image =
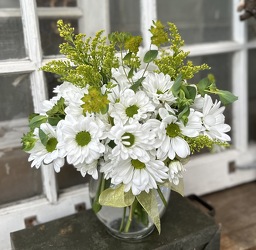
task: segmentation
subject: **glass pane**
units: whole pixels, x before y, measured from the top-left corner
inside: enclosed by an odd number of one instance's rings
[[[42,194],[41,171],[34,168],[31,169],[30,164],[28,161],[28,155],[20,149],[12,149],[5,152],[1,153],[0,162],[0,191],[0,205],[11,202],[16,201],[21,199],[33,197],[33,196]]]
[[[256,59],[256,49],[252,49],[254,50],[249,50],[249,81],[248,92],[249,104],[248,102],[249,108],[249,140],[255,142],[256,142],[256,108],[255,110],[256,104],[256,73],[255,69]]]
[[[232,54],[221,54],[217,55],[213,55],[198,57],[194,57],[189,60],[193,61],[194,65],[200,65],[204,63],[206,63],[212,68],[209,70],[202,71],[198,73],[197,73],[193,79],[188,82],[193,83],[198,83],[199,80],[205,77],[210,73],[214,75],[216,82],[217,87],[220,89],[232,91],[231,89],[232,87],[231,78],[232,80]],[[231,125],[232,120],[231,117],[232,109],[232,105],[228,105],[230,106],[227,106],[224,112],[225,118],[226,116],[225,123]],[[218,96],[214,96],[214,98],[218,98]]]
[[[80,172],[75,169],[72,165],[66,164],[61,170],[60,172],[56,174],[57,181],[59,190],[82,184],[84,184],[89,181],[90,175],[83,177],[82,176]]]
[[[19,1],[15,0],[1,0],[0,3],[0,8],[19,8],[20,6],[20,5]]]
[[[232,0],[224,0],[189,0],[191,1],[185,0],[157,0],[157,9],[158,19],[164,23],[169,22],[174,22],[177,26],[186,44],[221,41],[224,40],[231,40],[231,33],[232,29],[231,25],[232,7]]]
[[[7,17],[0,17],[0,35],[1,33],[0,40],[0,60],[22,58],[26,57],[26,56],[23,33],[22,22],[20,17],[11,17],[5,16]]]
[[[59,18],[52,18],[50,19],[40,19],[39,22],[41,40],[43,53],[44,56],[52,55],[56,55],[59,54],[59,44],[63,42],[63,40],[59,35],[59,33],[57,29],[57,22]],[[78,29],[78,20],[74,19],[70,20],[71,19],[64,19],[62,20],[66,23],[70,23],[72,27],[74,27],[77,32]]]
[[[27,118],[29,114],[34,111],[32,99],[30,85],[29,74],[22,74],[20,75],[6,75],[0,76],[0,98],[1,102],[0,117],[0,121],[12,120],[22,118]]]
[[[253,40],[256,39],[256,23],[254,18],[250,18],[250,19],[246,21],[248,26],[247,30],[248,32],[248,38],[249,40]]]
[[[39,7],[72,7],[77,6],[77,1],[75,0],[36,0],[38,8]]]
[[[138,0],[128,0],[130,1],[122,0],[110,0],[109,2],[110,14],[110,30],[111,32],[120,31],[125,32],[129,32],[134,35],[140,35],[140,5]]]

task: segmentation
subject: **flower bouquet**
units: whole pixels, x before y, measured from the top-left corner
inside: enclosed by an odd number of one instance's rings
[[[195,66],[187,58],[189,52],[184,52],[181,48],[184,43],[174,23],[168,23],[166,27],[159,21],[153,22],[149,30],[151,34],[151,46],[146,50],[141,48],[142,37],[122,32],[113,32],[106,38],[101,30],[92,39],[84,34],[75,35],[72,27],[60,20],[57,24],[60,35],[65,41],[60,46],[60,52],[66,56],[66,60],[54,60],[43,66],[42,70],[59,75],[62,83],[53,90],[55,97],[44,101],[40,113],[32,114],[29,118],[30,131],[22,137],[23,149],[30,154],[28,160],[32,162],[31,166],[38,168],[45,164],[50,164],[58,173],[66,161],[80,171],[82,176],[89,175],[99,182],[91,188],[92,208],[98,215],[107,207],[115,207],[123,211],[114,229],[121,234],[135,231],[136,225],[155,225],[160,234],[160,216],[168,200],[168,193],[163,188],[172,189],[182,194],[183,190],[182,176],[185,164],[190,155],[206,147],[210,149],[216,145],[223,147],[228,146],[230,126],[225,123],[224,106],[238,99],[232,93],[218,89],[213,76],[209,75],[195,84],[189,84],[190,79],[199,71],[209,69],[208,65]],[[110,220],[111,215],[107,212],[99,218],[104,222]],[[212,95],[217,95],[220,100],[213,100]],[[111,228],[113,223],[108,222]]]

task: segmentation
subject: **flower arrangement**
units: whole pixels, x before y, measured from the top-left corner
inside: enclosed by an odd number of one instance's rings
[[[189,80],[199,71],[209,69],[207,64],[196,66],[186,58],[190,52],[184,52],[181,48],[184,43],[174,23],[167,23],[167,28],[159,21],[154,21],[149,30],[152,34],[150,48],[146,51],[141,49],[142,37],[120,32],[111,33],[108,38],[103,35],[103,31],[98,32],[94,38],[89,38],[84,34],[75,35],[72,27],[60,20],[57,24],[60,35],[66,41],[60,45],[60,52],[66,56],[67,60],[54,60],[43,66],[42,70],[59,75],[62,83],[54,89],[54,97],[43,102],[40,113],[32,114],[29,118],[30,131],[22,137],[23,149],[30,154],[28,160],[32,162],[31,166],[38,168],[45,164],[52,164],[55,171],[59,172],[66,161],[80,171],[82,176],[89,175],[96,179],[108,180],[108,186],[102,189],[92,207],[96,212],[100,210],[102,205],[130,208],[135,201],[140,204],[153,221],[160,232],[160,224],[158,214],[152,214],[152,207],[145,204],[155,199],[157,193],[165,203],[160,187],[165,186],[182,193],[183,187],[182,177],[184,166],[190,155],[206,147],[210,149],[216,145],[228,146],[230,126],[225,124],[224,105],[231,103],[237,99],[231,92],[217,89],[213,75],[209,75],[196,84],[190,84]],[[220,100],[213,100],[211,95],[217,95]],[[170,46],[166,50],[165,45]]]

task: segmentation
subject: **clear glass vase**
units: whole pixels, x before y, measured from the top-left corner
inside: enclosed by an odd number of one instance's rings
[[[105,183],[102,190],[102,179],[100,178],[97,180],[91,179],[89,186],[89,191],[91,203],[93,209],[95,213],[98,218],[106,227],[108,232],[113,236],[117,238],[126,239],[141,239],[149,235],[154,229],[154,224],[148,215],[139,202],[135,199],[132,205],[127,207],[121,208],[112,207],[108,206],[101,206],[98,202],[98,198],[100,193],[99,190],[102,191],[111,185]],[[155,190],[153,191],[156,192],[156,198],[160,219],[163,214],[165,210],[166,206],[163,202],[158,192]],[[161,195],[163,195],[166,202],[168,203],[170,195],[171,190],[167,187],[161,186],[160,189]]]

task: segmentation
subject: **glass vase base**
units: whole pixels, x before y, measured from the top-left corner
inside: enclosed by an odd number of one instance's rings
[[[152,233],[155,227],[154,225],[147,227],[142,226],[136,223],[131,223],[131,225],[129,229],[129,232],[120,231],[121,218],[111,222],[111,223],[109,227],[106,227],[108,233],[112,236],[118,239],[126,241],[133,240],[138,240],[138,241],[146,237]]]

